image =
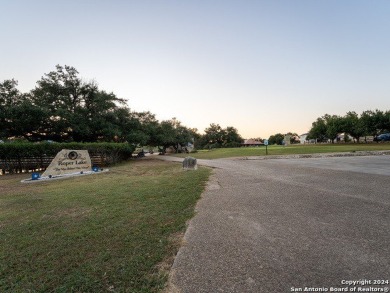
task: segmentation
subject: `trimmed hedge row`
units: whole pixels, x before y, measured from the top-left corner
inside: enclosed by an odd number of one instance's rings
[[[93,162],[104,166],[117,163],[130,158],[136,147],[126,143],[5,143],[0,145],[0,169],[3,173],[8,172],[12,173],[38,169],[45,169],[50,163],[57,153],[63,149],[88,150],[88,151]]]

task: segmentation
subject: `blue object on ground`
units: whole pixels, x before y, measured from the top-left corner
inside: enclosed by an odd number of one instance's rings
[[[38,180],[40,176],[40,174],[36,172],[33,172],[32,175],[32,180]]]

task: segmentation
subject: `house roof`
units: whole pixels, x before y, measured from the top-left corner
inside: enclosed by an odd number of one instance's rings
[[[262,144],[262,142],[252,139],[247,139],[241,144],[251,145],[255,145]]]

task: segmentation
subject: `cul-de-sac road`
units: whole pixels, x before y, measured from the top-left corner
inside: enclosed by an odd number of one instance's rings
[[[353,288],[344,283],[354,280],[390,280],[390,156],[367,156],[363,157],[343,157],[261,160],[224,159],[214,160],[198,160],[199,164],[215,167],[212,179],[197,206],[196,216],[192,219],[186,232],[184,242],[175,260],[171,274],[170,291],[184,293],[197,292],[297,292],[306,287],[327,289],[329,293],[332,288]],[[372,287],[390,287],[388,285]]]

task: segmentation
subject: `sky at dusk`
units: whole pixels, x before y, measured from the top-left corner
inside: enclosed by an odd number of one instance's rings
[[[0,81],[13,78],[19,81],[19,91],[29,92],[44,74],[54,70],[57,64],[74,66],[85,81],[95,80],[101,88],[127,100],[130,108],[135,111],[152,111],[160,121],[175,117],[188,127],[196,127],[201,132],[211,123],[218,123],[223,127],[234,126],[244,138],[257,137],[267,138],[270,134],[293,132],[300,134],[307,132],[316,118],[325,114],[344,115],[347,111],[390,110],[390,1],[331,0],[207,1],[129,1],[68,0],[62,1],[0,0]]]

